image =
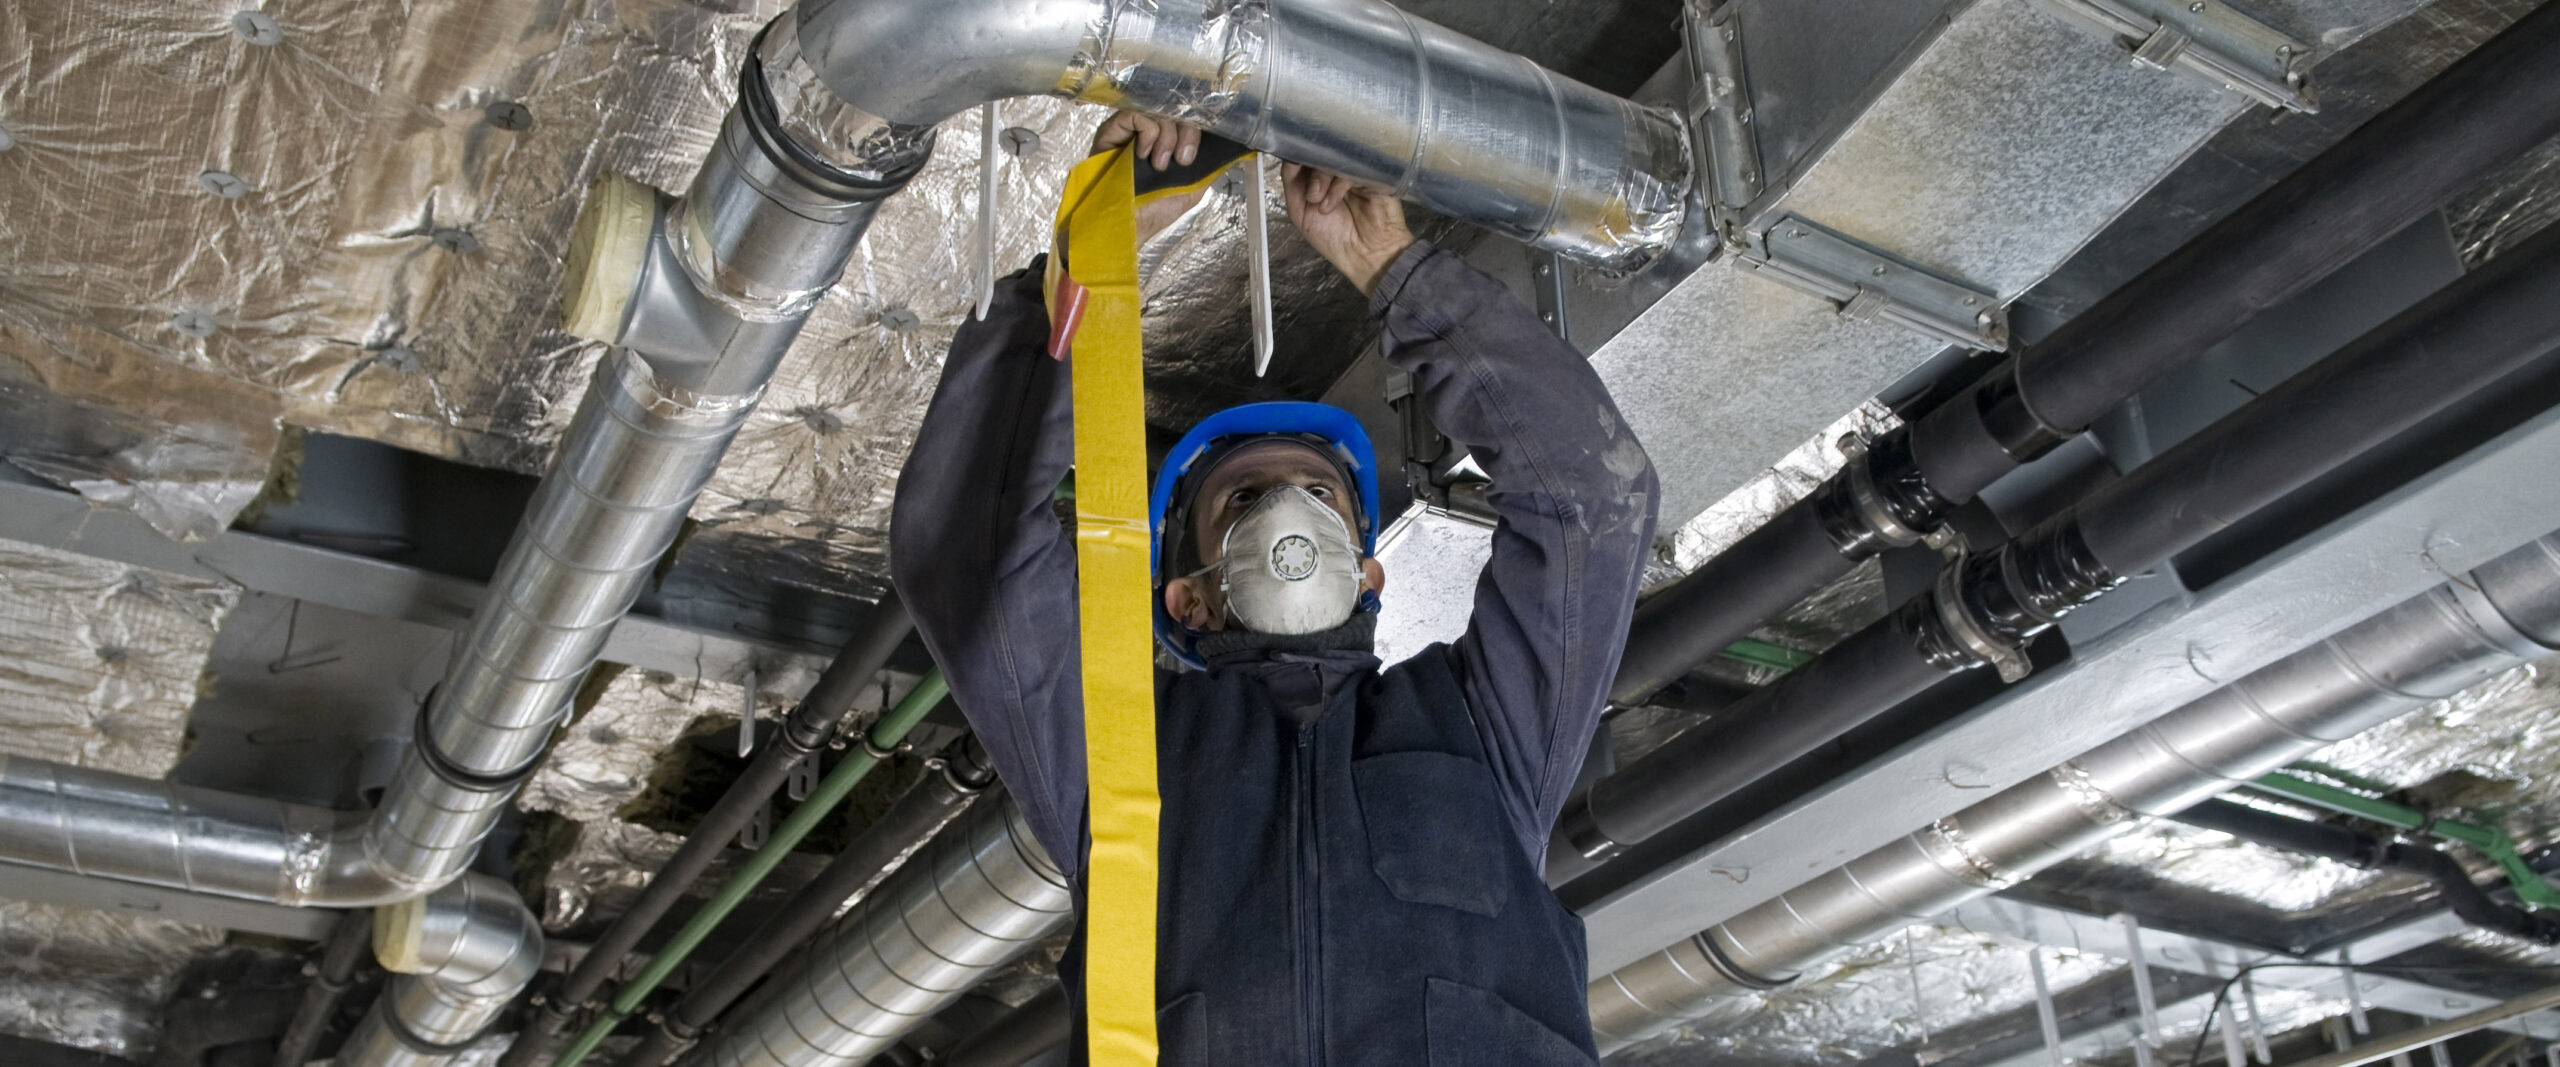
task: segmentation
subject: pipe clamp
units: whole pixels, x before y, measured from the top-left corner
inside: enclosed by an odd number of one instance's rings
[[[2001,640],[1973,615],[1963,598],[1961,576],[1965,568],[1958,562],[1941,568],[1932,591],[1937,617],[1948,633],[1982,664],[1993,666],[2004,683],[2013,684],[2026,678],[2033,668],[2021,650]]]

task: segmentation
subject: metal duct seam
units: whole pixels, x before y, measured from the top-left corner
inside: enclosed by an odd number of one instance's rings
[[[1034,946],[1072,919],[1073,899],[1067,882],[1038,845],[1010,797],[982,799],[812,945],[799,971],[772,976],[780,991],[752,1016],[727,1020],[716,1035],[684,1062],[691,1067],[824,1067],[861,1061],[888,1048],[901,1034],[959,998],[983,977]]]
[[[1987,870],[2022,878],[2087,849],[2133,825],[2124,813],[2168,814],[2425,703],[2461,692],[2548,648],[2522,638],[2560,622],[2546,614],[2560,585],[2560,534],[2502,556],[2469,575],[2380,613],[2057,768],[1834,870],[1696,936],[1594,981],[1589,994],[1595,1033],[1604,1049],[1622,1048],[1724,1000],[1781,984],[1797,971],[2002,886]]]
[[[923,7],[884,0],[822,0],[799,13],[800,46],[825,83],[857,108],[900,122],[927,126],[986,101],[1049,93],[1180,118],[1275,155],[1389,187],[1425,207],[1616,273],[1640,268],[1667,246],[1680,229],[1692,180],[1686,129],[1671,112],[1638,106],[1372,0],[1332,0],[1157,3],[1127,0],[1031,4],[1001,0]]]
[[[470,1048],[538,973],[544,950],[544,937],[532,913],[505,881],[475,873],[455,880],[424,897],[375,910],[375,948],[382,965],[397,974],[334,1058],[341,1067],[442,1067]]]

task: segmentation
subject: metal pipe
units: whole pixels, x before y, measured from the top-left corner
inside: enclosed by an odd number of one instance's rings
[[[950,691],[938,670],[927,674],[898,704],[882,716],[863,737],[860,750],[849,754],[827,773],[812,792],[650,958],[552,1062],[555,1067],[577,1067],[624,1020],[636,1012],[644,998],[677,969],[703,941],[765,879],[809,832],[851,794],[852,789],[904,742],[906,736]]]
[[[915,861],[901,868],[809,949],[801,967],[768,979],[780,989],[754,1014],[734,1018],[683,1062],[704,1067],[832,1067],[878,1054],[926,1017],[950,1004],[989,973],[1065,926],[1072,919],[1073,898],[1066,880],[1037,843],[1010,797],[978,802]]]
[[[684,842],[649,880],[641,895],[593,944],[502,1058],[503,1067],[523,1067],[548,1060],[566,1048],[578,1011],[597,1007],[589,1003],[617,971],[630,952],[766,805],[796,765],[827,744],[855,699],[912,630],[912,622],[893,589],[884,596],[807,693],[781,723],[775,737],[690,830]]]
[[[442,1067],[478,1041],[539,971],[545,942],[537,920],[510,885],[494,877],[473,873],[452,881],[425,896],[376,909],[373,924],[375,955],[395,976],[333,1060],[343,1067]]]
[[[2482,180],[2530,148],[2560,134],[2560,82],[2546,75],[2560,64],[2560,10],[2545,4],[2088,310],[1986,376],[1983,382],[1882,439],[1821,488],[1640,606],[1610,698],[1632,705],[1695,668],[1718,650],[1885,548],[1914,543],[1985,486],[2072,436],[2128,396],[2211,348],[2259,312],[2291,296]]]
[[[1050,93],[1182,119],[1276,156],[1392,188],[1398,195],[1526,243],[1614,272],[1640,268],[1678,235],[1693,167],[1684,126],[1672,112],[1634,105],[1374,0],[1223,3],[1206,0],[975,0],[925,5],[892,0],[812,0],[796,13],[800,46],[818,77],[855,108],[899,122],[927,126],[991,100]]]
[[[619,1067],[658,1067],[673,1060],[750,988],[827,925],[845,905],[887,873],[899,869],[996,780],[995,771],[972,736],[965,735],[928,763],[930,774],[895,803],[739,945],[711,974],[694,981],[675,1005],[663,1011],[640,1044],[620,1058]]]
[[[860,144],[811,149],[792,130],[815,137],[860,121],[830,99],[818,119],[802,114],[806,93],[779,98],[755,61],[742,70],[739,103],[686,197],[674,205],[613,194],[632,187],[607,182],[582,210],[563,302],[573,329],[605,323],[620,348],[606,354],[444,677],[418,719],[415,739],[370,817],[30,763],[0,763],[0,855],[22,862],[225,895],[303,905],[360,907],[417,898],[460,874],[536,762],[611,631],[643,589],[818,294],[834,283],[873,210],[921,164],[931,143],[874,121]]]
[[[272,1061],[275,1067],[305,1067],[333,1016],[370,941],[371,916],[351,911],[342,915],[327,941],[309,987],[279,1042]]]
[[[2560,534],[2555,534],[2368,619],[2055,768],[1592,983],[1590,1004],[1595,1033],[1604,1051],[1626,1046],[1728,998],[1779,988],[1834,955],[2015,883],[2133,827],[2141,816],[2173,813],[2430,701],[2453,694],[2559,647],[2535,639],[2560,621],[2552,594],[2560,589]]]
[[[941,1061],[943,1067],[1017,1067],[1070,1040],[1074,1021],[1062,989],[1053,987],[953,1046]]]
[[[2560,231],[2554,229],[2466,275],[2044,523],[1993,550],[1946,565],[1933,588],[1732,710],[1729,728],[1689,731],[1599,781],[1560,820],[1549,856],[1549,877],[1561,880],[1736,793],[1770,769],[1800,758],[1957,672],[1993,665],[2012,683],[2026,674],[2025,645],[2070,612],[2458,400],[2560,345]]]
[[[2495,861],[2506,874],[2520,902],[2536,908],[2560,908],[2560,891],[2527,862],[2511,837],[2493,825],[2433,816],[2418,810],[2280,772],[2264,776],[2252,783],[2254,788],[2306,804],[2378,822],[2408,832],[2470,846]]]
[[[2560,986],[2556,986],[2451,1019],[2401,1032],[2335,1053],[2302,1061],[2293,1067],[2358,1067],[2477,1031],[2507,1020],[2560,1005]]]

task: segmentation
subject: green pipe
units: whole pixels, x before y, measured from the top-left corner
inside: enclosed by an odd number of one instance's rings
[[[938,669],[927,673],[897,705],[877,720],[866,735],[866,746],[843,758],[717,892],[655,955],[557,1059],[551,1067],[578,1067],[619,1024],[637,1010],[643,1000],[685,961],[707,935],[777,867],[783,858],[829,814],[879,762],[871,752],[892,750],[949,692],[948,685]]]
[[[2435,818],[2417,809],[2285,773],[2270,773],[2251,783],[2257,788],[2311,806],[2376,822],[2405,832],[2425,834],[2444,841],[2466,845],[2491,858],[2500,867],[2522,904],[2532,909],[2560,907],[2560,891],[2529,864],[2508,836],[2494,827],[2459,820]]]
[[[1790,671],[1809,662],[1815,657],[1809,653],[1768,642],[1746,638],[1734,642],[1720,652],[1723,657],[1750,665],[1765,667],[1782,672]]]

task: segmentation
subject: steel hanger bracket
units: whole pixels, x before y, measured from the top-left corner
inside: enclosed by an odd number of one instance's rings
[[[2040,0],[2044,5],[2085,28],[2116,41],[2130,50],[2135,64],[2161,70],[2175,69],[2271,107],[2307,113],[2318,110],[2307,73],[2312,57],[2309,46],[2217,0]]]
[[[1837,303],[1842,318],[1896,324],[1956,345],[1986,351],[2004,351],[2009,340],[2006,312],[1995,296],[1911,264],[1790,214],[1760,236],[1760,248],[1735,260],[1739,268],[1759,272],[1798,289]]]

